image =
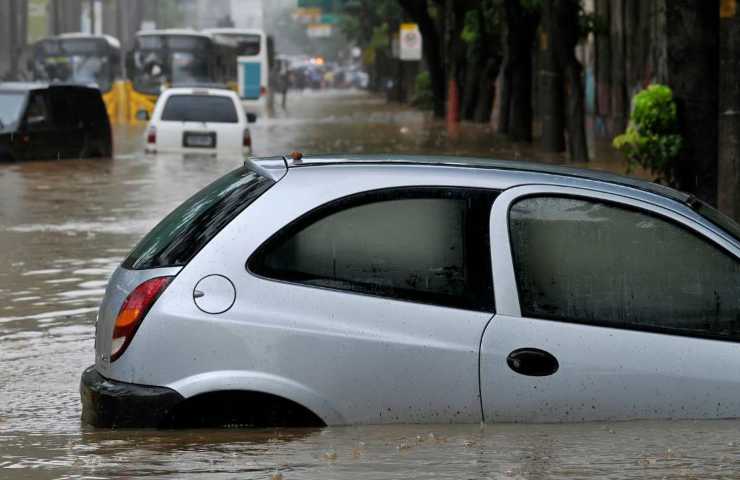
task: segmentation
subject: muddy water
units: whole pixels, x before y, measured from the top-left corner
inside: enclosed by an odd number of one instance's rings
[[[407,426],[331,428],[315,430],[133,431],[96,430],[81,425],[78,386],[80,372],[93,361],[93,321],[107,278],[131,246],[167,212],[200,187],[240,164],[240,159],[148,157],[138,153],[141,130],[118,130],[116,159],[101,161],[77,160],[0,165],[0,439],[0,478],[281,478],[530,478],[740,478],[740,421],[658,422],[545,426]],[[309,93],[289,98],[289,110],[253,126],[255,152],[260,155],[287,152],[298,149],[308,152],[387,152],[464,154],[561,162],[561,157],[547,157],[497,140],[487,127],[467,126],[453,132],[421,115],[359,93]],[[607,154],[596,166],[618,170],[623,167]]]

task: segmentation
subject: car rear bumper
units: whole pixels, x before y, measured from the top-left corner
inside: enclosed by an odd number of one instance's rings
[[[185,399],[180,394],[166,387],[146,386],[115,381],[103,377],[92,365],[83,372],[80,385],[80,390],[82,405],[82,421],[95,427],[114,428],[153,428],[166,426],[174,407]]]

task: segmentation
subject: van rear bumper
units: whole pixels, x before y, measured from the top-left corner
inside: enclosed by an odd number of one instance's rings
[[[174,407],[184,400],[180,394],[171,389],[164,387],[146,386],[115,381],[103,377],[92,365],[83,372],[80,385],[80,391],[82,406],[82,421],[92,426],[104,428],[151,428],[166,427]]]

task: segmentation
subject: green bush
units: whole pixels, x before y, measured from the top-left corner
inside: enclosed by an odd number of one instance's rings
[[[414,93],[411,104],[420,109],[433,109],[433,102],[434,98],[431,86],[431,80],[429,72],[423,71],[416,76]]]
[[[662,85],[651,85],[646,89],[641,91],[634,98],[632,111],[629,124],[626,132],[614,138],[613,143],[614,147],[625,154],[629,162],[628,172],[637,164],[657,175],[657,181],[672,184],[674,179],[673,171],[675,167],[675,162],[679,155],[683,146],[683,141],[678,129],[678,121],[676,105],[669,87]]]

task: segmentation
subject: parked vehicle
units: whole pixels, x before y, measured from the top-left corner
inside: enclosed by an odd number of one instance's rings
[[[35,83],[0,83],[0,161],[16,161],[38,159],[105,157],[112,157],[112,138],[111,129],[105,106],[98,89],[82,86],[54,84],[50,85]]]
[[[533,164],[449,158],[383,157],[300,158],[278,158],[250,161],[199,192],[170,214],[136,246],[110,280],[96,326],[96,363],[82,374],[83,421],[99,426],[326,424],[530,422],[555,422],[650,418],[715,418],[740,416],[740,227],[693,197],[655,184],[597,172]]]
[[[123,77],[121,66],[121,49],[119,41],[115,38],[107,35],[93,35],[82,33],[67,33],[61,35],[42,39],[33,45],[33,56],[29,63],[31,74],[34,80],[53,83],[58,82],[96,87],[100,89],[111,122],[126,121],[122,106],[125,106],[127,93],[130,89]]]
[[[148,153],[165,152],[193,152],[202,153],[246,155],[251,152],[251,137],[247,120],[255,121],[252,115],[249,119],[235,93],[227,89],[199,87],[195,88],[174,88],[166,90],[159,98],[146,131],[145,149]],[[146,110],[139,112],[142,120],[147,120]]]

